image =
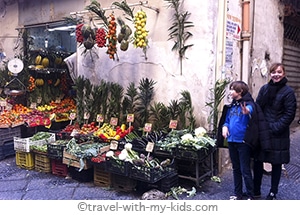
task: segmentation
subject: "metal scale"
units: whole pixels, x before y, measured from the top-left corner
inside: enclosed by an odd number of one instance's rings
[[[26,92],[26,87],[17,77],[19,73],[23,70],[24,66],[23,61],[17,58],[12,58],[8,63],[8,70],[12,73],[13,73],[14,78],[4,86],[4,93],[9,96],[17,96],[24,95]]]

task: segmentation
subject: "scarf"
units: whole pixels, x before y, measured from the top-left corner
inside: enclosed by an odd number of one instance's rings
[[[266,89],[266,93],[264,99],[263,97],[263,101],[267,102],[267,104],[271,106],[273,103],[275,99],[276,95],[281,88],[285,86],[287,82],[287,78],[285,76],[281,81],[274,83],[273,80],[271,80],[269,81]]]

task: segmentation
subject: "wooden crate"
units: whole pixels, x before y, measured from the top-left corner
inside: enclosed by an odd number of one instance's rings
[[[77,168],[81,168],[80,159],[73,155],[67,152],[66,149],[64,149],[63,154],[63,158],[62,163],[67,165],[68,166],[76,167]],[[83,169],[85,170],[90,168],[93,166],[90,163],[89,164],[85,158],[83,161],[84,162],[84,166]]]
[[[110,187],[112,183],[111,180],[111,173],[106,171],[105,168],[99,165],[94,165],[94,183],[96,186],[105,187]]]

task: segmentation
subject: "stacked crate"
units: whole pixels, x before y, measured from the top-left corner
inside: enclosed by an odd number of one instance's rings
[[[110,187],[112,184],[111,177],[111,173],[106,171],[105,169],[106,168],[101,165],[94,165],[94,183],[96,186],[105,187]]]
[[[9,156],[11,156],[15,154],[14,147],[14,137],[20,137],[21,135],[21,126],[15,126],[17,127],[0,128],[0,160],[2,160]]]

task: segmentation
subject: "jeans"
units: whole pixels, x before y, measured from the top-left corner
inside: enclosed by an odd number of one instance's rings
[[[232,163],[233,172],[234,186],[234,191],[236,196],[241,197],[242,197],[243,193],[243,180],[244,180],[246,191],[247,196],[252,197],[253,197],[254,193],[254,188],[252,175],[251,168],[251,156],[252,150],[250,146],[244,143],[240,143],[230,142],[228,144],[230,158]]]
[[[261,186],[264,169],[263,166],[263,162],[258,161],[254,161],[253,169],[254,179],[254,193],[256,194],[260,194],[261,192]],[[270,192],[274,193],[276,195],[278,192],[278,188],[281,176],[282,169],[282,165],[280,164],[270,164],[272,165],[271,180],[271,185]]]

